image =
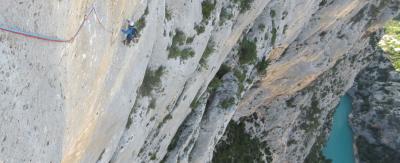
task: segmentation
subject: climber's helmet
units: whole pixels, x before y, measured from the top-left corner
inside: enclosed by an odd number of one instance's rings
[[[132,27],[134,26],[134,22],[132,20],[130,23],[129,21],[129,26]]]

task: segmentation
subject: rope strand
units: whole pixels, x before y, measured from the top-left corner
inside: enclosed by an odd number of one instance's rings
[[[18,35],[30,38],[46,41],[62,43],[69,43],[75,40],[76,38],[79,34],[81,30],[90,16],[94,13],[96,18],[98,22],[102,27],[105,30],[109,32],[105,27],[98,17],[97,13],[94,7],[92,7],[89,13],[85,15],[85,16],[80,25],[78,29],[72,37],[68,39],[61,39],[54,37],[46,36],[23,31],[18,29],[19,28],[7,28],[7,27],[0,24],[0,30],[3,31],[12,33]]]

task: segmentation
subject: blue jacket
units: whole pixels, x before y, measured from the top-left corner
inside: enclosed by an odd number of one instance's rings
[[[128,36],[126,37],[136,37],[137,32],[136,28],[132,27],[128,27],[127,29],[122,29],[122,32]]]

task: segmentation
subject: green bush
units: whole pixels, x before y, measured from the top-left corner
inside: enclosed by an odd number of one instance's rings
[[[258,72],[263,73],[264,73],[269,64],[269,61],[264,59],[262,59],[256,66],[256,67],[258,71]]]
[[[186,41],[186,44],[189,44],[193,42],[195,37],[196,36],[191,36],[193,37],[188,37]]]
[[[276,15],[276,14],[275,10],[271,10],[270,13],[270,15],[273,19]]]
[[[176,29],[175,34],[172,40],[172,44],[173,46],[176,45],[184,45],[184,44],[186,40],[186,36],[183,31],[182,31],[178,29]]]
[[[233,2],[239,5],[240,13],[243,13],[251,8],[251,3],[254,1],[252,0],[233,0]]]
[[[157,88],[161,86],[161,77],[164,73],[165,69],[165,67],[161,66],[156,70],[153,70],[149,68],[147,68],[142,84],[140,88],[139,89],[140,95],[145,96],[150,96],[153,89]]]
[[[224,109],[226,109],[230,107],[235,104],[235,100],[232,96],[231,98],[226,99],[221,102],[221,107]]]
[[[194,109],[198,107],[201,103],[199,101],[198,97],[196,96],[193,100],[190,105],[190,108]]]
[[[276,41],[277,35],[277,29],[274,27],[273,27],[271,32],[272,34],[271,41],[271,45],[274,45]]]
[[[396,49],[400,49],[400,43],[399,45],[400,39],[400,21],[391,21],[386,24],[384,29],[385,31],[385,35],[379,44],[379,45],[385,52],[389,54],[391,62],[397,71],[400,71],[400,51]]]
[[[237,123],[233,121],[230,121],[227,127],[226,132],[226,139],[222,140],[216,145],[214,153],[214,157],[212,159],[212,163],[255,163],[268,162],[272,162],[271,154],[270,150],[265,142],[261,142],[259,138],[253,137],[249,134],[246,131],[244,122]]]
[[[172,47],[170,47],[169,52],[168,58],[178,58],[178,57],[182,59],[183,60],[185,60],[194,56],[195,53],[194,52],[192,48],[184,48],[183,50],[178,47],[174,46]]]
[[[201,33],[205,32],[205,26],[203,25],[198,25],[196,24],[194,28],[196,30],[197,34],[201,34]]]
[[[202,7],[203,21],[207,21],[211,16],[212,13],[215,8],[216,2],[213,0],[205,0],[201,3]]]
[[[231,69],[228,65],[224,64],[222,64],[215,76],[208,86],[207,90],[210,92],[213,92],[217,90],[217,88],[221,86],[223,82],[221,81],[223,80],[221,80],[223,76],[227,73],[231,71]]]
[[[258,28],[262,31],[266,30],[265,29],[265,25],[262,23],[258,25]]]
[[[187,47],[182,49],[180,46],[183,46],[187,40],[187,39],[184,33],[181,31],[177,29],[174,36],[172,40],[172,44],[169,48],[168,50],[169,50],[168,58],[178,58],[185,60],[189,58],[194,56],[195,53],[192,48]]]
[[[150,159],[151,160],[156,160],[157,159],[156,154],[157,153],[149,153]]]
[[[220,15],[219,25],[222,26],[226,21],[227,20],[231,19],[233,16],[233,14],[229,12],[227,8],[225,7],[224,6],[221,10]]]
[[[146,25],[146,16],[147,16],[149,12],[148,8],[148,6],[145,10],[144,14],[142,15],[140,19],[135,22],[135,25],[138,33],[140,33],[142,30]]]
[[[167,7],[165,7],[165,17],[167,20],[171,20],[172,18],[172,16],[170,10],[169,11]]]
[[[244,82],[246,78],[246,75],[240,70],[239,69],[235,69],[234,72],[234,74],[238,80],[238,89],[237,96],[239,97],[244,90]]]
[[[240,45],[239,54],[239,63],[243,65],[246,64],[252,64],[256,62],[257,58],[257,54],[256,45],[254,42],[247,39],[243,39],[243,40]]]
[[[240,69],[235,69],[234,71],[234,75],[237,77],[238,81],[242,83],[242,81],[243,83],[246,78],[246,75],[239,70]]]
[[[219,86],[220,87],[222,85],[222,81],[219,79],[215,77],[209,84],[207,90],[210,92],[215,92]]]
[[[168,121],[173,118],[171,114],[169,113],[165,116],[167,117],[164,117],[163,121],[159,123],[159,124],[157,128],[159,129]]]
[[[145,16],[142,16],[139,20],[135,22],[135,25],[138,33],[140,33],[142,30],[146,25],[146,21]]]
[[[203,66],[203,68],[207,67],[207,60],[211,54],[215,51],[215,44],[213,40],[210,40],[207,45],[203,54],[199,62],[202,68]]]
[[[217,73],[216,72],[216,77],[220,79],[222,79],[223,76],[227,73],[231,71],[231,69],[228,65],[224,64],[222,64],[219,69]]]

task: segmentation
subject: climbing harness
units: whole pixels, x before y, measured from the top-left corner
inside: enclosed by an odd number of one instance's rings
[[[85,23],[89,17],[90,16],[93,14],[94,14],[96,19],[103,29],[111,33],[111,31],[108,31],[100,20],[98,16],[94,6],[93,6],[88,14],[85,15],[83,20],[78,29],[72,37],[68,39],[61,39],[56,37],[46,36],[29,32],[24,31],[19,29],[20,28],[13,28],[7,27],[1,24],[0,25],[0,30],[3,31],[8,32],[30,38],[41,40],[53,42],[64,43],[69,43],[75,40],[75,39],[79,34]]]

